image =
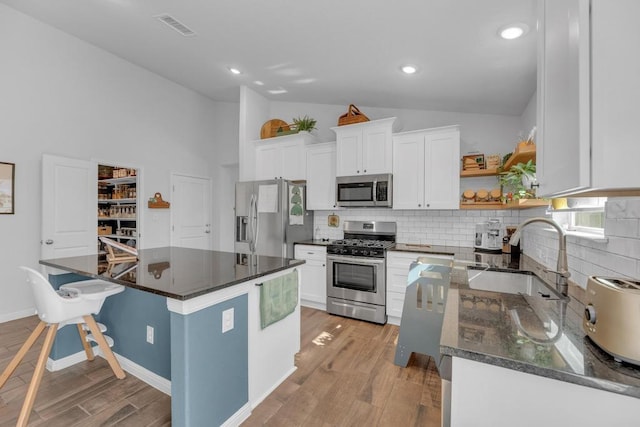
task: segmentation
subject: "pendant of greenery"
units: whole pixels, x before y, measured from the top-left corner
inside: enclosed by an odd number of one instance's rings
[[[498,175],[498,180],[503,189],[503,194],[512,193],[513,199],[534,198],[535,194],[531,188],[527,188],[523,183],[523,177],[528,177],[531,181],[535,180],[536,166],[532,159],[525,163],[519,163],[511,167],[509,171],[502,173]]]

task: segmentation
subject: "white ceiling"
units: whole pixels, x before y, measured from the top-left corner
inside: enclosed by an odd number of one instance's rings
[[[515,115],[521,115],[536,88],[535,0],[123,0],[0,0],[12,7],[215,100],[238,101],[239,85],[245,84],[272,100],[418,109]],[[532,28],[525,37],[510,42],[496,36],[501,26],[521,21]],[[185,37],[152,17],[165,12],[195,31],[195,36]],[[405,63],[417,64],[420,72],[411,76],[403,75],[398,68]],[[241,69],[243,74],[236,76],[228,72],[229,65]],[[272,95],[267,91],[285,89],[287,93]],[[264,86],[254,85],[255,79],[264,82]]]

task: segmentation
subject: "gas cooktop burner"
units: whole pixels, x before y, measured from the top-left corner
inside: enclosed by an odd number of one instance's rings
[[[365,257],[384,258],[385,250],[393,246],[394,241],[374,240],[348,239],[333,241],[327,248],[327,254]]]
[[[332,242],[333,245],[346,246],[356,247],[375,248],[387,248],[395,244],[391,241],[375,240],[351,239],[345,239]]]

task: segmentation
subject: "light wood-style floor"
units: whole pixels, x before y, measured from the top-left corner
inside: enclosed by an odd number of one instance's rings
[[[100,426],[171,426],[171,407],[170,397],[155,389],[129,374],[122,380],[116,379],[106,361],[99,356],[92,362],[86,361],[60,371],[52,372],[45,371],[29,421],[29,426],[64,427],[79,426],[85,427]],[[0,392],[0,426],[15,426],[38,357],[45,332],[29,352]],[[36,316],[0,324],[0,373],[4,370],[39,321]]]
[[[382,326],[327,314],[321,311],[302,307],[301,350],[297,359],[298,370],[256,408],[243,426],[430,426],[438,426],[440,422],[440,380],[432,358],[422,355],[413,355],[406,369],[393,365],[398,327],[391,325]],[[93,362],[84,362],[58,372],[45,372],[29,423],[33,426],[137,426],[170,426],[170,397],[129,375],[123,380],[117,380],[104,360],[99,357]],[[26,392],[40,347],[42,336],[0,392],[0,426],[14,426]],[[0,372],[4,369],[38,322],[36,316],[0,324]]]
[[[242,426],[323,426],[440,426],[441,402],[440,378],[431,357],[413,354],[406,369],[393,364],[399,327],[387,324],[383,326],[331,315],[324,312],[302,307],[301,349],[297,363],[298,369],[253,411],[251,416]]]

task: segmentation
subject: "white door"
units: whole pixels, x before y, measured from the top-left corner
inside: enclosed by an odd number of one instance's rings
[[[350,176],[362,174],[362,161],[361,157],[362,145],[362,130],[359,128],[355,129],[341,129],[337,132],[336,176]]]
[[[362,151],[362,165],[364,174],[380,174],[392,172],[392,127],[388,124],[366,127],[363,128]]]
[[[211,182],[210,178],[204,178],[173,174],[172,178],[171,221],[171,245],[175,246],[209,250],[212,246],[211,235]]]
[[[459,143],[459,133],[457,131],[442,134],[426,135],[425,140],[425,159],[424,176],[425,182],[424,187],[425,194],[424,207],[431,209],[459,209],[460,180],[459,163],[460,156]]]
[[[393,162],[394,166],[393,187],[393,209],[423,209],[424,201],[424,181],[425,171],[424,134],[420,133],[414,133],[412,134],[401,135],[393,138]]]
[[[65,158],[44,154],[43,159],[42,234],[41,255],[43,259],[57,258],[93,254],[97,253],[97,167],[95,163],[88,161]]]
[[[307,149],[307,209],[312,210],[327,210],[336,209],[336,147],[335,143],[329,143],[325,144],[315,144]]]

